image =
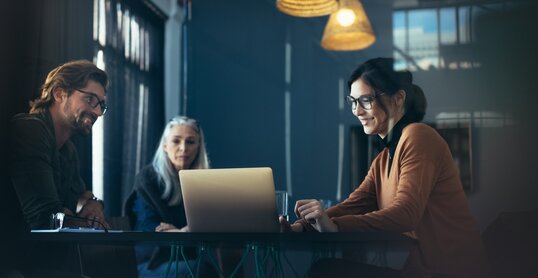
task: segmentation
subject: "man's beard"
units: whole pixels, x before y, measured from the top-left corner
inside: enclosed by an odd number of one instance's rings
[[[90,135],[93,124],[96,120],[93,115],[85,111],[81,111],[80,113],[76,114],[70,110],[71,106],[69,101],[64,108],[64,112],[67,116],[70,127],[73,134],[76,134],[84,136]],[[84,123],[86,118],[92,123],[87,127]]]
[[[95,120],[91,120],[91,126],[90,124],[88,128],[84,123],[86,118],[93,119],[93,117],[88,113],[84,111],[83,110],[80,114],[76,115],[75,116],[71,123],[72,128],[74,132],[80,135],[86,136],[91,134],[92,127]]]

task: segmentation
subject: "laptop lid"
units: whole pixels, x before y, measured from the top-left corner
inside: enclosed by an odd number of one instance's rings
[[[280,228],[277,216],[273,176],[271,168],[241,168],[180,170],[179,175],[187,222],[190,232],[278,232]]]

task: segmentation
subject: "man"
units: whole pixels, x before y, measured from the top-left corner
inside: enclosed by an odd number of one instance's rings
[[[70,139],[74,134],[89,135],[95,121],[106,112],[106,87],[108,82],[106,73],[88,61],[80,60],[66,63],[51,71],[42,87],[41,96],[30,103],[31,108],[29,114],[19,114],[13,117],[10,122],[11,154],[9,161],[11,181],[18,197],[25,220],[31,229],[49,229],[52,214],[63,213],[67,216],[75,216],[85,220],[79,221],[69,220],[74,218],[65,217],[64,226],[94,227],[99,228],[108,227],[103,214],[103,203],[87,190],[80,176],[77,151]]]

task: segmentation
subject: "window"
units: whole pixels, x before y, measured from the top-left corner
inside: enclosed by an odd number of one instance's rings
[[[393,37],[395,65],[396,69],[407,69],[413,71],[419,70],[448,69],[454,70],[459,69],[470,69],[480,67],[480,63],[473,58],[473,19],[482,14],[500,11],[507,7],[502,3],[493,3],[491,4],[472,5],[464,6],[460,5],[445,7],[406,9],[394,10],[393,15]]]
[[[92,141],[93,189],[95,195],[102,196],[104,200],[119,198],[113,202],[117,207],[111,210],[121,211],[122,198],[132,186],[135,175],[141,167],[149,161],[156,145],[154,133],[160,133],[164,118],[163,105],[163,59],[164,17],[145,3],[115,0],[94,0],[93,38],[94,42],[94,62],[109,75],[109,87],[107,91],[107,102],[111,110],[94,125]]]

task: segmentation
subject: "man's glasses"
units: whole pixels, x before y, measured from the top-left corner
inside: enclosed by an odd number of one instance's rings
[[[108,108],[104,100],[100,101],[96,94],[91,92],[86,91],[79,89],[75,89],[75,90],[87,95],[86,99],[88,104],[93,108],[97,107],[98,105],[100,106],[101,114],[102,115],[104,115],[108,109]]]
[[[378,96],[384,94],[382,93],[377,93],[373,95],[361,96],[358,98],[353,98],[355,97],[349,95],[345,97],[346,101],[349,105],[351,105],[352,110],[356,110],[357,108],[357,103],[362,108],[366,110],[368,110],[372,109],[373,102],[377,97]]]

